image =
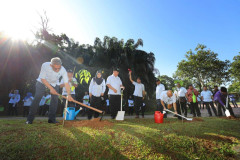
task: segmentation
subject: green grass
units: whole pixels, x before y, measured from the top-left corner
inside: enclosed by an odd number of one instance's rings
[[[32,125],[25,125],[23,120],[0,120],[0,158],[5,160],[10,159],[72,159],[135,159],[181,159],[185,160],[190,159],[238,159],[239,154],[232,148],[240,146],[240,120],[231,120],[216,118],[204,118],[203,121],[197,121],[189,123],[183,123],[175,119],[167,119],[164,124],[155,124],[152,119],[131,119],[120,122],[113,120],[108,120],[115,125],[108,127],[95,129],[87,127],[62,127],[62,125],[56,125],[48,124],[46,120],[41,121],[37,121]]]

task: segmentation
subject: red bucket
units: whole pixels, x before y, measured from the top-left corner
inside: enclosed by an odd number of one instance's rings
[[[163,114],[159,111],[155,111],[154,117],[155,123],[163,123],[163,120],[164,114]]]

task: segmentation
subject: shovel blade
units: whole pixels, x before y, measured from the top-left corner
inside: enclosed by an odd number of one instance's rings
[[[230,115],[230,113],[228,109],[226,109],[225,113],[226,117],[229,117]]]
[[[190,121],[194,120],[191,118],[186,118],[186,120]]]
[[[124,120],[125,111],[118,111],[118,113],[116,117],[116,120]]]

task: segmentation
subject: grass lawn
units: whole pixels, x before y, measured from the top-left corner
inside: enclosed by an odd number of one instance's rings
[[[0,159],[12,159],[16,160],[21,159],[84,159],[147,159],[181,159],[185,160],[190,159],[239,159],[240,145],[240,120],[230,120],[218,118],[204,118],[198,121],[182,123],[176,119],[166,119],[164,124],[155,124],[152,119],[131,119],[120,122],[113,120],[104,120],[103,122],[91,121],[67,122],[68,126],[63,127],[62,125],[48,124],[46,120],[35,120],[33,125],[25,125],[23,120],[0,120]],[[83,125],[78,127],[74,126],[71,127],[68,125],[82,123]],[[99,123],[108,124],[104,127],[98,127]],[[93,123],[92,127],[87,127],[87,123]]]

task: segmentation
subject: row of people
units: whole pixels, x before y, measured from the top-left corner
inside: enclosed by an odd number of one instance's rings
[[[180,85],[180,83],[177,83],[177,88],[175,92],[173,94],[171,90],[165,92],[165,88],[164,85],[159,82],[161,81],[157,79],[156,96],[158,108],[156,109],[162,112],[166,108],[165,104],[172,105],[174,106],[174,109],[175,113],[182,114],[186,117],[187,117],[187,104],[188,104],[192,114],[193,114],[193,117],[197,117],[195,116],[201,117],[201,113],[198,104],[197,96],[200,95],[201,97],[201,99],[204,103],[205,104],[209,114],[209,116],[213,116],[212,115],[211,109],[216,116],[221,116],[223,115],[222,110],[225,111],[227,106],[232,116],[234,116],[234,114],[230,104],[226,104],[227,94],[227,90],[225,87],[221,87],[220,91],[215,90],[217,91],[213,94],[211,91],[208,90],[206,86],[204,86],[204,90],[199,95],[199,92],[192,86],[194,85],[189,85],[189,86],[188,90]],[[217,107],[217,111],[214,106],[213,102],[215,102]],[[181,119],[181,116],[177,118]],[[164,115],[165,117],[168,115]]]
[[[47,62],[43,63],[41,69],[36,85],[35,96],[31,105],[29,113],[27,119],[26,124],[31,124],[33,121],[38,109],[40,101],[44,94],[46,87],[50,90],[51,98],[51,102],[49,107],[48,122],[51,123],[56,123],[56,114],[58,103],[59,90],[61,86],[68,97],[69,102],[73,101],[73,94],[71,89],[77,86],[73,79],[69,78],[70,76],[62,65],[61,59],[57,57],[51,59],[51,62]],[[106,83],[102,76],[101,72],[97,72],[95,76],[91,81],[89,88],[90,105],[93,107],[98,108],[100,107],[99,103],[106,89],[106,85],[109,89],[108,94],[109,98],[111,117],[114,119],[120,109],[121,99],[121,89],[125,88],[122,83],[120,77],[118,77],[119,73],[119,68],[113,68],[113,74],[108,77]],[[181,105],[181,103],[176,103],[176,101],[182,102],[181,98],[180,89],[177,96],[171,91],[164,91],[165,89],[164,85],[161,84],[159,80],[157,80],[156,94],[157,104],[157,109],[162,110],[166,108],[165,104],[173,104],[175,112],[180,112],[180,106],[185,111],[184,114],[186,113],[186,107]],[[129,78],[132,83],[135,87],[134,94],[134,99],[136,115],[136,118],[139,118],[139,111],[143,104],[143,100],[145,93],[145,88],[138,76],[137,82],[133,81],[131,76],[131,72],[129,72]],[[187,100],[190,104],[193,116],[201,116],[197,103],[196,96],[200,93],[191,85],[187,91],[186,96]],[[89,111],[88,118],[91,119],[93,115],[95,118],[99,115],[93,111]],[[62,76],[62,82],[59,86],[59,80]],[[221,105],[223,103],[219,102]]]

